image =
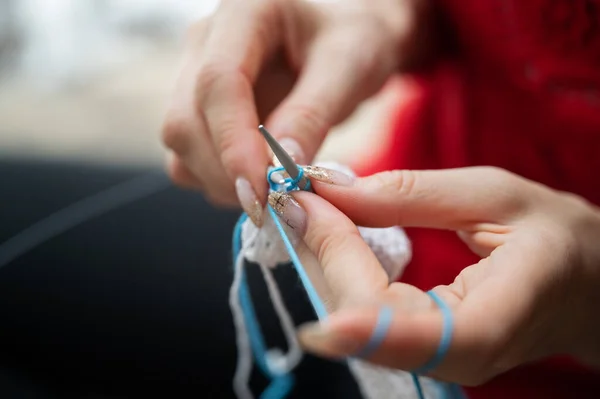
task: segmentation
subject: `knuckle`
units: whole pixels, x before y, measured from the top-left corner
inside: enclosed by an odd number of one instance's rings
[[[227,58],[227,56],[216,55],[205,61],[200,66],[196,78],[196,95],[201,99],[206,97],[221,87],[241,87],[252,81],[251,76],[251,71],[244,69],[244,66],[232,64]]]
[[[177,186],[181,188],[189,188],[196,185],[191,183],[191,182],[179,173],[173,169],[169,169],[168,171],[168,175],[171,181]]]
[[[202,184],[199,178],[185,165],[181,159],[176,156],[167,164],[167,172],[168,176],[173,183],[177,186],[184,188],[201,188]]]
[[[483,181],[489,181],[497,190],[513,194],[521,190],[521,179],[514,174],[505,169],[494,166],[485,166],[476,168],[481,172]]]
[[[509,215],[519,214],[527,209],[530,197],[527,193],[530,188],[523,179],[512,173],[504,169],[493,166],[486,166],[477,168],[481,173],[481,181],[490,182],[490,188],[494,193],[493,197],[502,214]]]
[[[293,104],[288,109],[288,114],[294,115],[295,125],[297,126],[298,134],[311,137],[322,137],[330,127],[330,122],[326,115],[325,107],[320,108],[314,105],[300,104]],[[310,100],[315,104],[322,104],[323,102],[316,99]]]
[[[172,150],[177,154],[181,154],[185,153],[190,144],[191,136],[191,124],[188,117],[176,116],[169,116],[168,115],[162,128],[162,134],[161,134],[163,143],[166,147]]]
[[[205,61],[200,67],[196,79],[196,89],[197,93],[200,98],[211,92],[214,88],[224,76],[224,72],[227,68],[221,61]]]
[[[417,183],[418,176],[418,172],[409,170],[394,170],[392,171],[385,171],[374,175],[376,183],[383,191],[394,195],[411,196],[416,191],[415,187]]]

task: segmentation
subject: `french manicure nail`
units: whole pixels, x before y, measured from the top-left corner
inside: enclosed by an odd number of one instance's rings
[[[310,178],[323,182],[334,185],[345,186],[351,186],[354,182],[354,178],[342,172],[317,166],[305,166],[303,169],[305,174]]]
[[[300,163],[305,162],[304,153],[302,149],[296,140],[289,138],[282,138],[279,143],[289,155],[293,158],[296,163]],[[281,165],[278,159],[273,155],[272,160],[272,164],[276,167],[280,167]]]
[[[277,192],[272,192],[269,196],[268,201],[271,206],[279,217],[283,219],[285,223],[295,231],[299,237],[303,237],[306,230],[307,220],[307,216],[305,211],[295,199],[289,194]]]
[[[301,343],[304,347],[310,351],[337,356],[346,356],[357,352],[360,348],[360,343],[344,338],[339,337],[324,324],[317,322],[311,322],[301,326],[298,331],[298,336]]]
[[[264,219],[263,216],[263,208],[256,194],[249,181],[244,178],[240,177],[236,179],[235,185],[236,191],[240,204],[248,216],[257,227],[262,227]]]

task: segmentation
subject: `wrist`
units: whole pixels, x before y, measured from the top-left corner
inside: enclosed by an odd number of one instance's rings
[[[576,249],[580,253],[579,278],[575,279],[575,291],[580,299],[574,305],[581,308],[575,310],[574,314],[578,315],[577,329],[578,333],[573,339],[574,355],[577,359],[589,366],[600,369],[600,321],[598,310],[600,306],[600,209],[587,203],[582,203],[584,210],[577,224],[578,236],[582,237],[580,247]]]

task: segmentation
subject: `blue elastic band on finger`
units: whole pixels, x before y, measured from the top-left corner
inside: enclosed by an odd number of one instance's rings
[[[447,305],[438,295],[438,294],[432,291],[428,291],[427,293],[441,310],[443,319],[443,323],[441,339],[435,354],[424,366],[414,371],[415,374],[425,374],[434,369],[442,362],[447,353],[451,343],[453,330],[454,326],[452,313],[450,308]]]
[[[389,328],[391,324],[393,317],[393,310],[387,306],[380,309],[378,317],[374,330],[369,340],[365,346],[359,352],[354,355],[354,357],[362,358],[366,358],[373,354],[380,346],[387,334]]]

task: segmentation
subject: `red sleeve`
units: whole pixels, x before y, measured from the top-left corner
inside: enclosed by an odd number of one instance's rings
[[[437,61],[433,69],[407,79],[410,89],[393,117],[393,127],[383,154],[369,163],[357,165],[362,175],[390,169],[431,169],[483,165],[498,166],[557,189],[573,192],[600,206],[600,186],[597,182],[600,166],[600,1],[590,0],[439,0],[457,40],[457,51]],[[513,370],[480,387],[466,389],[469,397],[475,399],[529,399],[600,398],[600,374],[565,357],[556,357]],[[477,262],[478,258],[451,232],[409,228],[408,233],[413,243],[413,259],[402,277],[403,281],[425,289],[441,284],[449,284],[464,267]]]

